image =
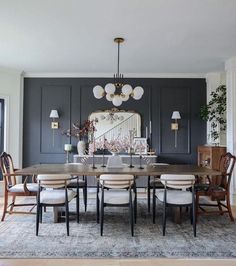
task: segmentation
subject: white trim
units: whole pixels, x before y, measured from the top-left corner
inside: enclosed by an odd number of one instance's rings
[[[9,152],[9,136],[10,120],[10,97],[7,95],[0,94],[0,98],[4,100],[4,151]]]
[[[115,73],[76,73],[78,72],[72,73],[68,73],[46,72],[24,72],[23,75],[27,78],[95,78],[101,78],[108,77],[112,78],[114,74]],[[124,73],[125,78],[205,78],[207,74],[203,73]]]

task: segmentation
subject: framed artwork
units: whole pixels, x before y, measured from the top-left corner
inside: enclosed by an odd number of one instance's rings
[[[137,154],[147,154],[147,139],[145,138],[141,138],[137,137],[133,139],[133,143],[134,153]]]

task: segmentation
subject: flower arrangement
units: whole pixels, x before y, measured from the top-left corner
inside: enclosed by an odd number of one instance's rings
[[[82,126],[81,128],[79,121],[72,124],[72,128],[63,131],[62,134],[68,136],[66,137],[71,137],[71,136],[76,138],[80,140],[82,138],[83,138],[87,137],[89,141],[92,141],[93,139],[93,135],[96,130],[95,125],[97,121],[95,120],[86,120]]]
[[[107,139],[103,138],[103,139],[101,138],[97,140],[96,139],[95,146],[95,150],[99,149],[102,150],[106,149],[113,153],[127,152],[131,146],[130,141],[131,140],[127,137],[125,137],[121,139],[118,137],[115,139],[111,139],[109,142]]]

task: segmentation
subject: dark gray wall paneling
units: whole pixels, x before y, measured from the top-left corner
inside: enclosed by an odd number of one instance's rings
[[[75,147],[77,140],[73,138],[68,138],[61,134],[62,130],[69,128],[73,122],[78,121],[84,122],[92,111],[112,108],[113,104],[103,99],[99,100],[95,99],[92,92],[92,88],[98,84],[104,85],[113,80],[104,78],[25,78],[24,85],[24,135],[23,158],[24,166],[40,163],[61,163],[65,162],[65,155],[63,148],[65,143],[72,143]],[[126,80],[133,86],[142,85],[145,92],[142,99],[138,101],[132,99],[122,104],[121,109],[138,111],[142,118],[142,135],[145,136],[145,127],[149,125],[149,121],[152,120],[152,146],[158,154],[158,160],[161,162],[178,163],[196,163],[197,159],[197,155],[196,151],[197,145],[204,144],[206,140],[206,126],[199,116],[199,107],[206,102],[206,85],[204,79],[153,79],[137,78]],[[179,122],[180,128],[178,132],[178,146],[176,150],[174,147],[174,134],[170,127],[172,122],[171,115],[174,110],[179,110],[182,118]],[[53,148],[52,144],[52,131],[50,127],[51,121],[49,117],[50,109],[58,109],[60,116],[59,121],[60,129],[55,131],[55,143]]]

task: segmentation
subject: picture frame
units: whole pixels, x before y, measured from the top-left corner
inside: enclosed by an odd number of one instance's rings
[[[147,140],[146,138],[136,137],[133,140],[133,145],[134,153],[137,154],[147,154]]]

